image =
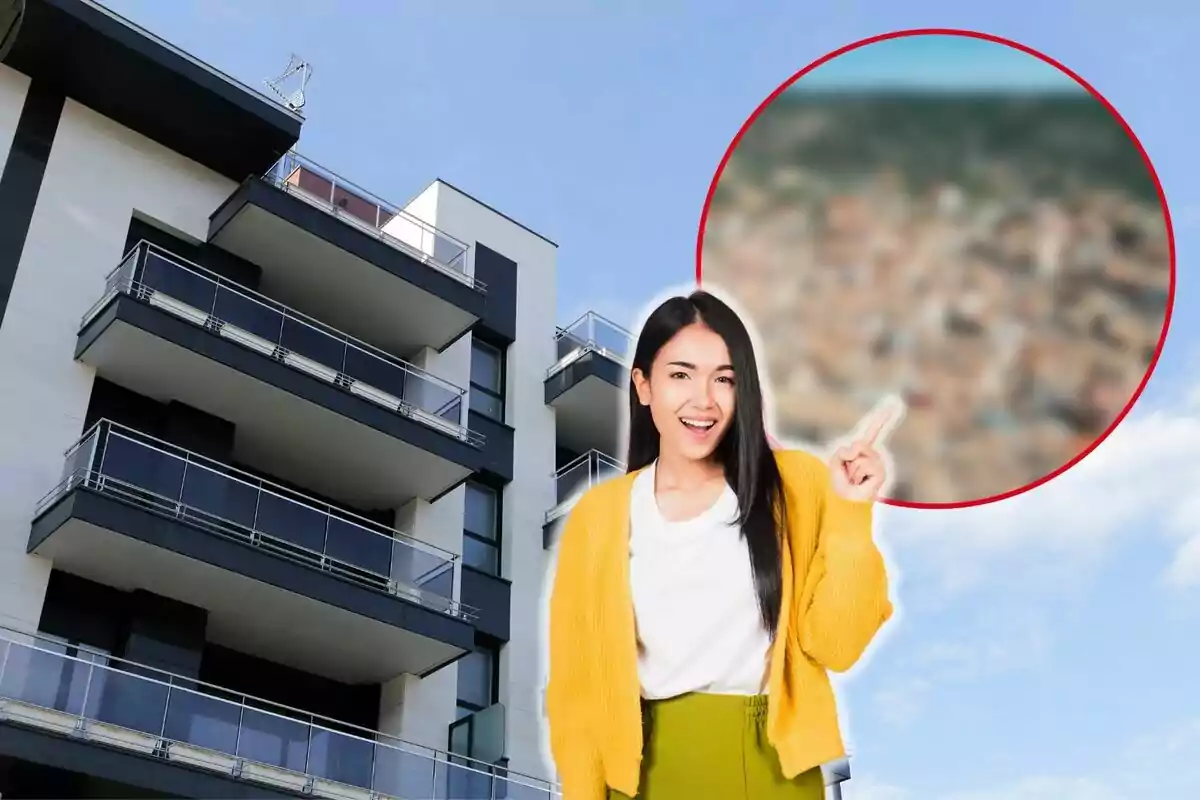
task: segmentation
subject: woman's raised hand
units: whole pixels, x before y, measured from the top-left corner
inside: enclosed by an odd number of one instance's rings
[[[865,417],[858,427],[858,434],[848,437],[848,443],[835,448],[830,458],[829,465],[834,490],[843,498],[857,502],[875,502],[888,477],[885,461],[880,450],[902,417],[904,408],[902,402],[895,398],[890,398]]]

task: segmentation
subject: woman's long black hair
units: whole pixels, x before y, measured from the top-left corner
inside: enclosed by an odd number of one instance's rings
[[[782,479],[765,430],[762,392],[752,342],[744,323],[728,305],[708,293],[699,290],[686,297],[678,296],[665,301],[652,312],[639,333],[631,368],[640,370],[648,379],[656,354],[684,327],[700,322],[720,336],[729,350],[735,377],[735,406],[733,420],[714,453],[739,501],[739,524],[749,550],[760,614],[766,630],[774,634],[778,624],[782,595],[782,530],[787,518]],[[629,425],[627,470],[633,472],[652,464],[659,455],[660,435],[648,407],[639,402],[631,371],[629,394]]]

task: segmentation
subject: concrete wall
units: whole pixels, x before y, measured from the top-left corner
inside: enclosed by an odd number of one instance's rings
[[[81,317],[103,294],[105,277],[120,261],[131,216],[136,210],[165,223],[184,235],[204,239],[210,213],[232,190],[235,184],[68,99],[60,120],[0,330],[0,373],[5,377],[0,430],[0,624],[21,628],[37,626],[50,568],[48,561],[24,553],[36,502],[62,480],[63,453],[80,437],[94,373],[73,359]],[[0,71],[0,140],[6,147],[20,109],[14,107],[22,92],[22,76]]]
[[[546,369],[554,358],[557,247],[446,183],[436,182],[414,201],[426,215],[436,209],[429,221],[439,229],[464,242],[481,243],[518,263],[516,337],[507,352],[506,423],[515,429],[513,481],[506,487],[503,500],[502,541],[503,576],[512,581],[511,638],[500,654],[500,700],[506,707],[509,768],[542,777],[552,777],[552,767],[545,758],[541,688],[545,671],[541,645],[541,600],[546,564],[542,543],[543,513],[554,504],[555,421],[553,411],[544,403],[543,384]],[[466,339],[455,346],[470,344]]]

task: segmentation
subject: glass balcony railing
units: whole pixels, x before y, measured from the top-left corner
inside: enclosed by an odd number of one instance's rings
[[[588,312],[568,326],[558,329],[556,336],[557,351],[555,364],[548,370],[547,377],[552,376],[589,352],[595,352],[628,367],[632,356],[634,338],[631,333],[615,323],[593,312]]]
[[[484,765],[497,765],[505,760],[505,739],[506,725],[505,706],[499,702],[469,714],[449,724],[449,759],[451,763],[469,766],[473,764]],[[493,784],[503,780],[503,768],[498,766],[480,767],[453,776],[450,782],[453,798],[491,797],[496,796]]]
[[[556,784],[393,738],[385,734],[342,723],[37,635],[0,631],[0,692],[7,720],[115,748],[138,752],[194,769],[210,770],[290,791],[341,800],[547,800],[561,796]]]
[[[592,486],[607,479],[625,473],[626,467],[622,462],[597,450],[590,450],[559,469],[554,475],[557,493],[557,504],[546,512],[546,522],[548,523],[567,513],[581,494]]]
[[[481,292],[486,292],[486,285],[468,274],[469,246],[402,209],[387,202],[294,151],[284,155],[264,177],[267,182],[382,241],[386,244]]]
[[[472,620],[478,615],[454,598],[458,557],[403,533],[340,510],[221,463],[103,419],[92,427],[66,455],[61,483],[38,504],[38,516],[65,494],[76,489],[88,490],[175,519],[213,535],[226,537],[387,594],[401,597],[447,615]]]
[[[105,294],[82,319],[83,327],[117,294],[125,294],[350,393],[478,447],[484,443],[483,435],[468,429],[465,390],[218,275],[145,241],[139,243],[107,278]]]

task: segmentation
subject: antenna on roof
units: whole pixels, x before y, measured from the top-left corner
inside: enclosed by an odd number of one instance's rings
[[[293,53],[289,62],[283,73],[274,79],[263,81],[267,87],[285,106],[298,113],[304,107],[306,100],[304,93],[313,71],[309,63]]]

